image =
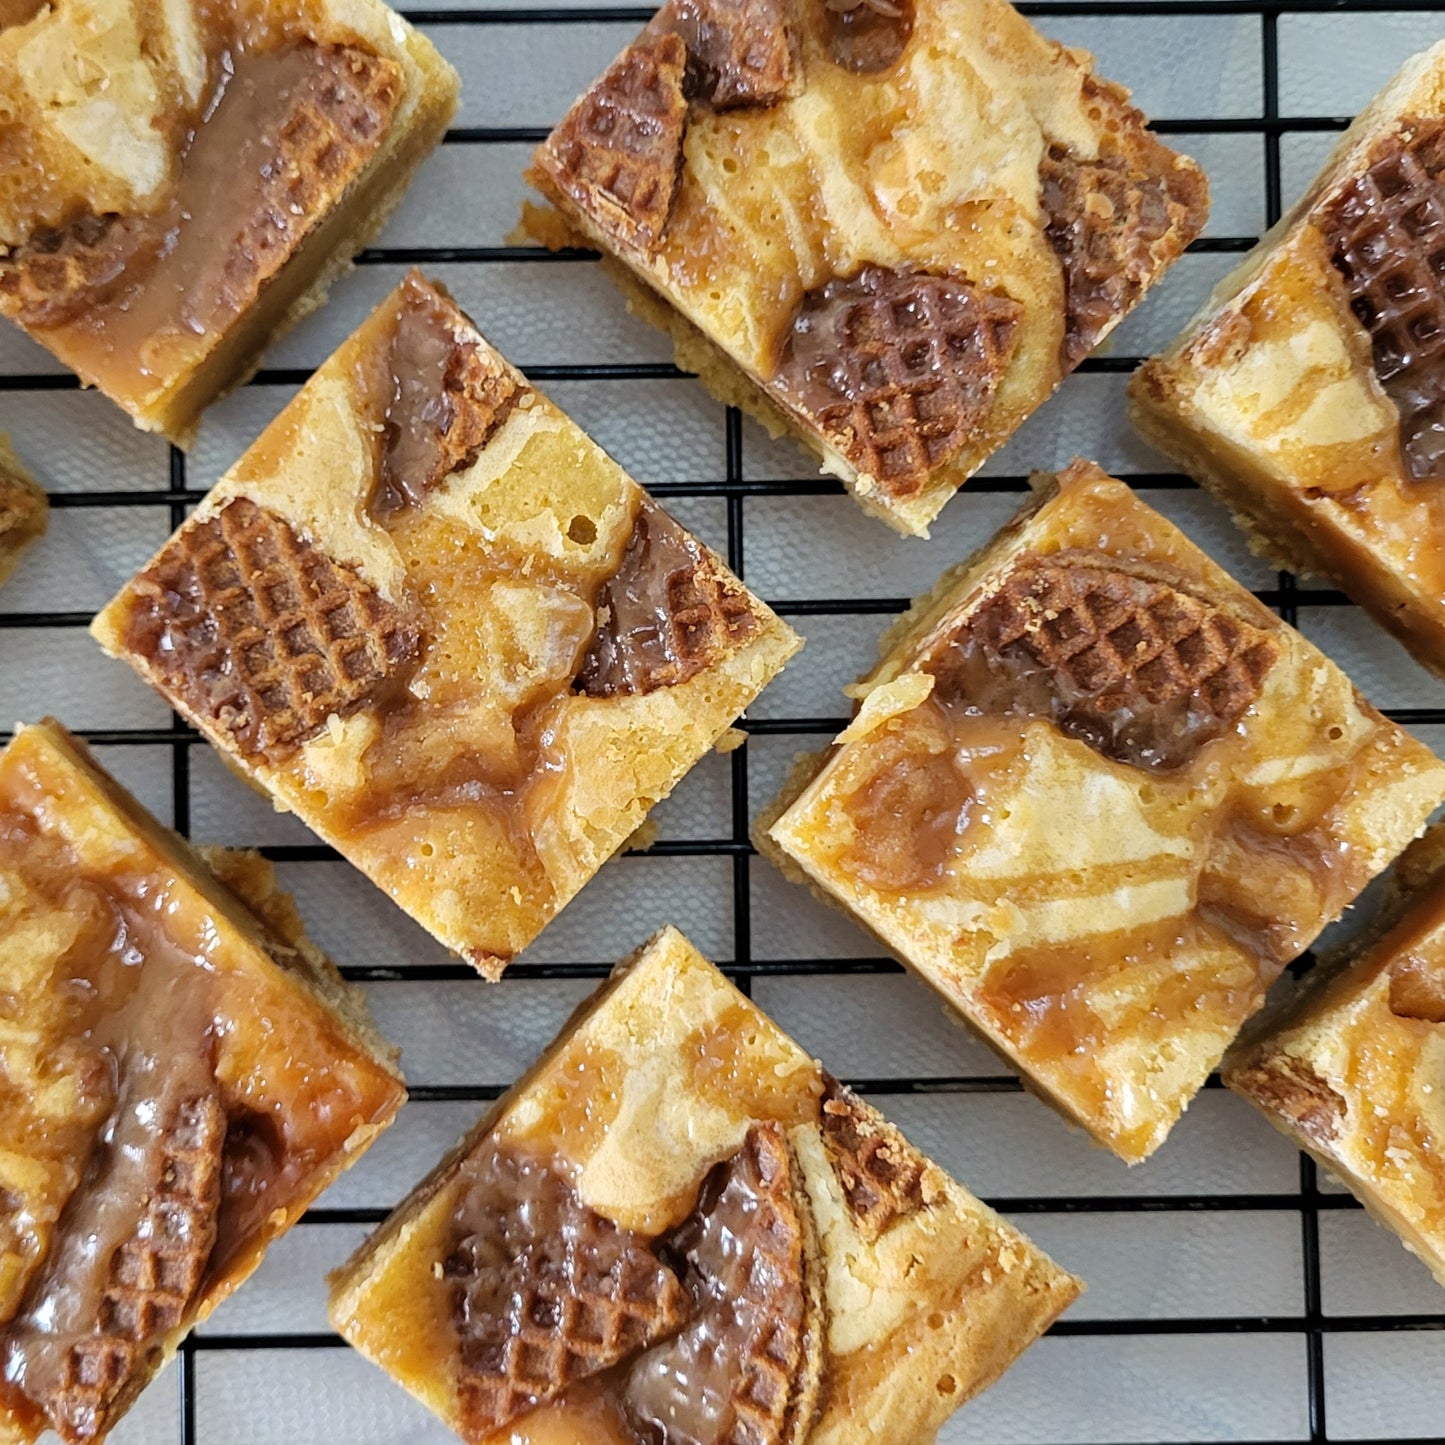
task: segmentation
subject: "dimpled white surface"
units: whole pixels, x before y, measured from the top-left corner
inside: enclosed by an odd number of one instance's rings
[[[747,577],[810,641],[757,707],[745,762],[708,758],[657,813],[661,839],[682,851],[614,859],[497,987],[447,971],[445,954],[346,864],[298,855],[310,836],[235,779],[203,745],[185,746],[175,767],[165,704],[87,640],[83,620],[167,534],[173,507],[147,498],[173,481],[166,445],[135,432],[105,400],[56,385],[57,364],[12,328],[0,328],[0,423],[63,506],[0,597],[0,711],[7,720],[49,713],[110,740],[100,755],[150,806],[206,841],[273,847],[315,935],[341,964],[363,971],[380,1026],[405,1048],[405,1072],[421,1094],[371,1153],[320,1202],[325,1211],[384,1211],[552,1037],[592,982],[558,966],[607,965],[670,920],[722,963],[757,964],[752,995],[838,1075],[867,1083],[881,1107],[928,1152],[1017,1220],[1093,1288],[1062,1326],[943,1431],[946,1442],[1307,1441],[1438,1437],[1445,1414],[1445,1334],[1380,1329],[1394,1319],[1439,1326],[1445,1301],[1423,1270],[1327,1180],[1303,1196],[1300,1156],[1242,1101],[1209,1088],[1151,1163],[1130,1172],[1016,1088],[919,983],[878,965],[874,943],[760,862],[725,848],[775,790],[796,751],[819,746],[846,708],[839,689],[870,657],[889,610],[987,537],[1017,506],[1016,479],[1082,452],[1125,477],[1251,587],[1277,585],[1218,506],[1181,482],[1130,431],[1122,410],[1126,360],[1164,344],[1267,218],[1270,144],[1259,118],[1279,114],[1278,175],[1285,204],[1309,179],[1343,120],[1407,57],[1445,32],[1441,15],[1286,12],[1269,21],[1247,5],[1161,0],[1111,14],[1111,4],[1032,7],[1044,31],[1091,50],[1209,171],[1216,202],[1205,246],[1188,255],[1110,341],[1107,363],[1077,373],[944,513],[928,543],[898,539],[865,517],[794,448],[743,422],[729,451],[726,411],[690,379],[667,379],[668,344],[635,319],[591,260],[547,260],[500,249],[516,221],[529,145],[639,26],[614,0],[571,0],[572,17],[499,0],[485,13],[452,0],[429,9],[424,27],[464,74],[460,130],[427,162],[372,258],[335,287],[331,303],[273,349],[261,378],[209,411],[180,481],[207,488],[414,259],[446,284],[492,339],[708,541],[740,558]],[[118,1445],[439,1445],[452,1437],[379,1372],[327,1336],[322,1278],[366,1233],[365,1223],[322,1217],[300,1224],[201,1332],[188,1361],[159,1378],[114,1438]],[[1385,709],[1445,709],[1445,692],[1352,607],[1310,604],[1305,581],[1299,623]],[[1312,1387],[1326,1430],[1312,1436]],[[1445,726],[1416,728],[1437,749]]]

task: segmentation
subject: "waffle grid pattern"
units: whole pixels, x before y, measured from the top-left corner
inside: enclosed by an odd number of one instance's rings
[[[1376,373],[1401,415],[1401,439],[1407,465],[1416,478],[1439,480],[1444,470],[1440,437],[1445,411],[1435,396],[1445,363],[1445,137],[1437,124],[1397,149],[1389,143],[1323,212],[1323,223],[1354,310],[1371,336]]]
[[[993,1393],[962,1411],[942,1442],[1006,1438],[973,1425],[1037,1361],[1051,1396],[1060,1395],[1056,1372],[1076,1349],[1111,1380],[1120,1369],[1151,1402],[1150,1418],[1106,1432],[1096,1418],[1051,1426],[1023,1418],[1007,1438],[1039,1445],[1151,1445],[1171,1439],[1232,1442],[1268,1437],[1285,1445],[1431,1445],[1438,1420],[1410,1429],[1382,1406],[1361,1427],[1340,1421],[1346,1348],[1400,1353],[1385,1378],[1402,1397],[1427,1389],[1412,1366],[1445,1333],[1445,1311],[1435,1294],[1387,1311],[1372,1299],[1325,1298],[1328,1237],[1360,1216],[1352,1198],[1324,1184],[1307,1157],[1290,1163],[1290,1176],[1221,1185],[1205,1174],[1157,1182],[1137,1174],[1084,1194],[1043,1182],[991,1190],[964,1148],[958,1172],[1041,1240],[1078,1221],[1144,1236],[1161,1222],[1184,1234],[1247,1240],[1250,1220],[1283,1225],[1298,1245],[1295,1293],[1283,1307],[1068,1315]],[[1348,122],[1349,101],[1298,104],[1283,94],[1281,48],[1338,45],[1337,21],[1367,22],[1390,66],[1439,36],[1439,0],[1028,0],[1020,7],[1041,26],[1090,45],[1092,25],[1144,27],[1164,16],[1248,23],[1261,80],[1247,107],[1163,112],[1156,129],[1202,159],[1200,140],[1228,147],[1227,166],[1254,175],[1272,223],[1304,179],[1285,180],[1289,145],[1337,134]],[[840,955],[829,942],[781,951],[768,945],[772,922],[756,905],[755,882],[771,870],[752,855],[747,825],[771,786],[759,780],[767,747],[816,747],[845,723],[840,704],[757,716],[747,724],[752,742],[727,756],[728,825],[709,836],[667,838],[614,864],[624,880],[707,860],[722,870],[733,946],[717,957],[742,988],[772,991],[793,981],[834,994],[852,983],[904,988],[897,965],[877,955]],[[243,1445],[290,1438],[278,1398],[290,1371],[321,1392],[346,1353],[340,1339],[294,1318],[240,1328],[221,1317],[185,1344],[176,1367],[151,1387],[162,1429],[117,1432],[115,1445],[234,1445],[213,1424],[228,1392],[223,1372],[264,1359],[272,1389],[245,1399],[256,1420]],[[1240,1345],[1235,1361],[1267,1356],[1277,1342],[1299,1343],[1301,1365],[1273,1382],[1297,1407],[1286,1424],[1162,1423],[1179,1372],[1219,1343]],[[832,479],[770,476],[744,447],[744,421],[728,411],[720,473],[684,482],[644,475],[665,505],[716,504],[725,524],[727,562],[741,575],[771,501],[839,496]],[[475,56],[497,33],[523,33],[538,71],[549,72],[559,36],[606,22],[611,55],[652,16],[649,7],[473,5],[448,8],[405,10],[451,54]],[[392,285],[410,264],[462,271],[498,288],[596,263],[591,257],[548,254],[409,231],[404,239],[362,255],[361,274],[336,289],[334,309],[378,267]],[[182,452],[172,450],[158,477],[98,468],[82,489],[52,493],[53,522],[100,526],[111,512],[177,527],[206,491]],[[127,757],[168,753],[174,824],[185,833],[198,815],[207,744],[177,717],[167,725],[101,717],[78,729],[125,777]],[[1017,1079],[1000,1068],[907,1067],[862,1070],[845,1081],[902,1122],[910,1104],[957,1100],[984,1109],[1021,1093]],[[26,639],[74,649],[99,671],[82,635],[94,608],[70,602],[18,607],[15,580],[0,595],[0,695],[19,716],[23,692],[36,675]],[[458,991],[487,990],[491,1009],[511,990],[602,978],[615,957],[585,945],[559,959],[517,961],[499,986],[486,985],[462,962],[424,962],[405,968],[406,981],[434,991],[439,1012]],[[569,383],[646,388],[681,377],[668,362],[586,359],[579,333],[575,353],[509,342],[510,358],[566,405]],[[873,635],[906,598],[863,595],[842,575],[832,588],[773,588],[767,599],[805,632],[818,620],[841,619]],[[520,155],[546,136],[562,111],[462,114],[440,159]],[[512,1081],[474,1069],[459,1083],[411,1070],[414,1115],[458,1106],[472,1114]],[[1342,595],[1282,574],[1255,590],[1288,621],[1344,618],[1353,612]],[[394,1199],[313,1206],[298,1233],[344,1234],[335,1261],[400,1198],[412,1179],[396,1176]],[[75,379],[28,357],[0,373],[0,427],[39,398],[76,389]],[[1021,463],[974,479],[951,507],[993,515],[1027,490]],[[1390,716],[1433,739],[1445,724],[1445,703],[1414,689],[1379,699]],[[334,877],[335,855],[315,841],[264,847],[293,879]],[[1153,503],[1166,507],[1193,492],[1193,483],[1145,463],[1114,468]],[[1224,227],[1195,242],[1180,268],[1249,250],[1257,230]],[[1122,335],[1111,354],[1086,359],[1063,393],[1130,372],[1137,363]],[[251,387],[279,401],[307,378],[306,367],[271,361]],[[343,971],[383,1002],[398,979],[395,965],[345,963]],[[398,1392],[379,1376],[365,1375],[367,1407],[392,1404]],[[1152,69],[1135,47],[1136,69],[1113,63],[1112,74],[1127,82]],[[464,62],[464,81],[474,97],[492,73]],[[1089,1277],[1091,1257],[1059,1246],[1059,1257]],[[569,71],[570,99],[601,70]],[[355,1435],[322,1436],[317,1445],[354,1445]],[[1124,1402],[1115,1400],[1097,1415],[1113,1420]],[[258,1277],[238,1299],[267,1289]],[[846,1069],[846,1050],[824,1060]],[[1214,1079],[1200,1107],[1219,1097]],[[1169,56],[1152,68],[1185,67]]]

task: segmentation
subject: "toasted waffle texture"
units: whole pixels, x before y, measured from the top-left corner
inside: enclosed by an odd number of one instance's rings
[[[489,346],[443,291],[413,273],[308,382],[155,558],[96,619],[93,630],[261,786],[352,861],[447,946],[493,977],[639,828],[649,810],[714,745],[800,644],[789,628]]]
[[[215,869],[142,811],[56,723],[21,728],[0,757],[0,986],[11,1001],[12,1022],[0,1040],[0,1181],[7,1207],[0,1219],[0,1440],[29,1443],[52,1429],[69,1445],[103,1440],[189,1331],[250,1275],[270,1245],[393,1118],[405,1095],[392,1050],[375,1034],[360,997],[303,935],[291,901],[277,891],[270,865],[255,855],[214,853]]]
[[[639,1238],[582,1203],[564,1174],[545,1160],[532,1161],[499,1147],[467,1161],[466,1192],[455,1217],[460,1241],[441,1267],[453,1283],[452,1312],[459,1340],[459,1397],[469,1433],[497,1429],[535,1406],[556,1400],[571,1386],[611,1368],[681,1327],[687,1312],[678,1277]]]
[[[637,1445],[663,1437],[741,1445],[871,1445],[930,1438],[956,1406],[997,1377],[1076,1295],[1080,1286],[823,1071],[670,928],[625,962],[537,1063],[331,1280],[335,1327],[472,1445],[507,1436],[587,1440],[590,1445]],[[542,1379],[507,1374],[508,1420],[470,1415],[478,1343],[489,1368],[519,1352],[524,1338]],[[579,1351],[576,1322],[601,1293],[603,1314]],[[553,1292],[538,1292],[535,1262],[563,1260]],[[878,1192],[892,1187],[897,1206],[883,1225]],[[470,1264],[492,1256],[500,1275],[484,1280]],[[456,1313],[457,1280],[466,1279],[466,1317]]]
[[[1260,1108],[1272,1122],[1347,1184],[1377,1219],[1397,1235],[1445,1285],[1445,1169],[1441,1163],[1441,1143],[1445,1138],[1445,1105],[1440,1098],[1440,1070],[1445,1061],[1445,831],[1438,824],[1406,852],[1393,879],[1394,894],[1373,931],[1355,942],[1348,955],[1319,964],[1294,1000],[1265,1018],[1228,1060],[1225,1083]]]
[[[1445,125],[1445,45],[1414,57],[1346,132],[1320,174],[1281,222],[1219,287],[1171,348],[1147,363],[1130,385],[1136,421],[1148,439],[1179,461],[1232,508],[1258,550],[1279,565],[1331,578],[1435,673],[1445,674],[1445,512],[1438,485],[1445,476]]]
[[[45,492],[34,480],[16,455],[6,434],[0,432],[0,584],[12,572],[25,548],[45,533],[48,518],[48,502]]]
[[[200,1289],[215,1241],[221,1197],[221,1170],[226,1131],[226,1114],[217,1094],[209,1092],[184,1099],[159,1124],[157,1144],[149,1155],[150,1175],[132,1235],[114,1251],[98,1314],[99,1330],[70,1346],[55,1393],[42,1403],[63,1439],[84,1441],[102,1436],[110,1427],[115,1406],[145,1370],[147,1354],[180,1329]]]
[[[1123,90],[1094,76],[1089,56],[1045,40],[1004,0],[916,0],[826,4],[819,0],[670,0],[538,149],[530,179],[561,214],[528,213],[535,237],[549,245],[570,237],[601,248],[648,299],[637,308],[674,334],[680,360],[728,400],[795,434],[868,510],[902,532],[923,533],[950,496],[1116,325],[1203,228],[1208,194],[1199,169],[1158,142]]]
[[[350,568],[339,566],[297,534],[284,519],[239,496],[197,526],[180,531],[134,584],[139,599],[133,624],[136,646],[155,658],[160,681],[248,757],[284,756],[324,730],[330,717],[344,718],[373,701],[388,684],[399,686],[420,652],[420,630],[414,617],[383,599]]]
[[[1445,792],[1445,764],[1368,705],[1339,670],[1120,483],[1079,461],[1057,478],[1037,478],[1038,497],[980,553],[953,570],[884,637],[881,662],[851,690],[859,709],[831,749],[801,767],[757,826],[757,844],[789,873],[847,911],[935,987],[1058,1108],[1131,1163],[1154,1151],[1280,973],[1414,836]]]
[[[0,310],[145,426],[185,442],[203,405],[252,370],[267,341],[323,299],[328,283],[390,212],[417,161],[435,144],[456,106],[457,78],[432,46],[378,0],[314,0],[291,6],[260,0],[220,7],[189,0],[157,6],[133,0],[69,1],[36,8],[0,35]]]

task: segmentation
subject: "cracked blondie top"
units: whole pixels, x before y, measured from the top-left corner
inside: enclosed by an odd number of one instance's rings
[[[957,1406],[992,1381],[1076,1296],[1081,1286],[919,1152],[870,1105],[808,1058],[674,929],[663,930],[580,1011],[540,1061],[333,1278],[332,1319],[342,1335],[474,1445],[872,1445],[929,1439]]]
[[[1445,44],[1412,59],[1343,137],[1324,169],[1288,216],[1221,286],[1173,347],[1145,365],[1130,387],[1137,421],[1146,436],[1179,461],[1232,508],[1258,549],[1283,566],[1326,575],[1364,606],[1429,668],[1445,675],[1445,268],[1445,50]]]
[[[852,915],[933,985],[1058,1108],[1131,1163],[1155,1149],[1279,974],[1412,838],[1445,793],[1445,764],[1370,706],[1331,662],[1211,562],[1176,529],[1094,465],[1076,461],[978,555],[950,573],[885,637],[882,663],[850,690],[860,707],[830,750],[804,765],[757,828],[760,848]]]
[[[255,1269],[267,1247],[391,1120],[405,1096],[392,1051],[376,1036],[360,1000],[304,936],[293,907],[259,856],[214,852],[207,863],[143,813],[58,724],[22,728],[0,757],[0,1239],[0,1438],[22,1443],[52,1428],[67,1445],[103,1439],[186,1333]]]
[[[455,106],[458,79],[429,43],[377,0],[183,0],[158,6],[134,0],[56,0],[0,30],[0,311],[147,427],[183,440],[200,409],[223,387],[238,381],[273,335],[320,302],[330,279],[386,217],[419,158],[437,141]]]
[[[1289,1007],[1263,1024],[1231,1057],[1223,1074],[1227,1085],[1257,1105],[1273,1123],[1342,1178],[1376,1218],[1399,1234],[1410,1250],[1445,1284],[1445,830],[1438,824],[1403,855],[1394,876],[1395,899],[1371,937],[1352,946],[1350,957],[1321,964]]]
[[[496,354],[446,295],[413,273],[323,366],[154,559],[95,620],[96,638],[130,663],[251,777],[357,865],[446,945],[494,977],[641,824],[647,812],[712,747],[799,645],[798,638],[572,423]]]
[[[578,236],[624,264],[648,316],[675,334],[680,363],[776,429],[791,428],[873,513],[903,532],[921,533],[952,494],[1131,309],[1204,226],[1208,189],[1198,167],[1159,143],[1122,89],[1093,75],[1091,57],[1046,40],[1003,0],[670,0],[538,150],[529,179],[560,210],[565,226],[534,210],[527,223],[548,244]]]

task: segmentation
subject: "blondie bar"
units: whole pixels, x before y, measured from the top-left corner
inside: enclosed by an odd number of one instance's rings
[[[1051,1101],[1130,1163],[1157,1147],[1276,977],[1413,837],[1445,793],[1445,764],[1367,704],[1337,667],[1215,565],[1168,522],[1092,464],[1074,462],[982,552],[951,573],[886,636],[881,663],[852,690],[861,706],[831,749],[803,765],[757,831],[760,848],[856,918],[933,985]]]

